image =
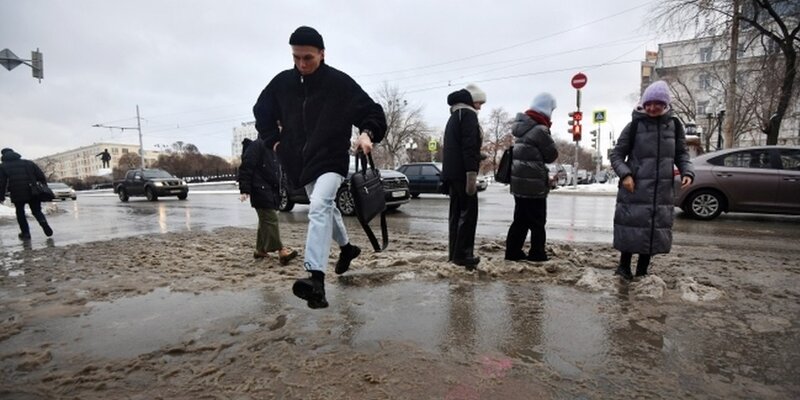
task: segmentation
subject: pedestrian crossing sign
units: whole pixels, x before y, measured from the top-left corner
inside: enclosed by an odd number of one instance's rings
[[[596,110],[594,111],[593,112],[593,122],[597,124],[604,123],[606,122],[606,110]]]

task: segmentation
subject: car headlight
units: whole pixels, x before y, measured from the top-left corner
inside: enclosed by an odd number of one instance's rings
[[[154,185],[157,186],[163,186],[164,184],[165,183],[158,181],[160,182],[154,182]]]

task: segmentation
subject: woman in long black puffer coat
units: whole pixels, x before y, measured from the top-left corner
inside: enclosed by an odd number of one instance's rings
[[[277,251],[280,263],[285,265],[298,255],[296,251],[282,245],[277,214],[280,202],[281,169],[273,149],[269,148],[262,139],[252,140],[244,139],[242,143],[243,147],[242,160],[238,175],[239,185],[241,195],[240,200],[245,201],[249,198],[252,207],[256,209],[259,220],[254,258],[265,258],[269,253]]]
[[[673,116],[670,107],[671,98],[669,88],[664,81],[656,81],[644,91],[641,101],[642,109],[634,110],[632,122],[624,128],[610,157],[612,167],[620,178],[614,221],[613,246],[622,253],[616,273],[626,280],[633,279],[631,268],[632,254],[638,254],[636,276],[647,276],[651,255],[667,253],[671,250],[674,213],[673,167],[677,166],[681,176],[681,187],[689,186],[695,176],[686,144],[685,134],[681,122]]]
[[[49,225],[41,209],[41,202],[31,195],[30,185],[37,181],[46,184],[46,177],[39,167],[33,161],[22,159],[20,155],[8,147],[0,151],[2,155],[0,167],[0,203],[4,202],[6,191],[10,192],[10,198],[16,209],[16,216],[20,231],[18,235],[19,239],[27,240],[31,238],[29,226],[25,214],[24,205],[28,204],[32,214],[42,228],[45,235],[49,237],[53,235],[53,231]]]

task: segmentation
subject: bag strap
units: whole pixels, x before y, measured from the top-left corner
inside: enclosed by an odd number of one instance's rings
[[[375,252],[381,252],[387,248],[389,243],[388,234],[388,229],[386,221],[386,209],[380,214],[380,222],[382,241],[380,244],[368,223],[359,218],[358,219]],[[361,172],[366,173],[368,164],[370,169],[375,169],[373,159],[371,154],[365,154],[359,149],[355,157],[355,166],[356,172],[359,172],[359,161],[361,161]]]

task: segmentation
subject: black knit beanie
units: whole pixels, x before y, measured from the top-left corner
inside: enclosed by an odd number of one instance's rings
[[[289,44],[301,46],[306,45],[316,47],[320,49],[325,49],[322,36],[313,28],[306,26],[301,26],[292,33],[289,40]]]
[[[12,152],[14,151],[10,148],[3,148],[0,152],[1,155],[6,155],[4,154]]]

